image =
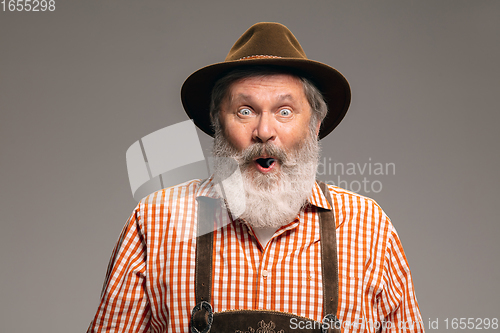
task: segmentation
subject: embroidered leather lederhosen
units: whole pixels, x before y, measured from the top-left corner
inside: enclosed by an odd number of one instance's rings
[[[338,271],[337,262],[336,227],[333,212],[319,207],[322,278],[323,284],[323,319],[321,323],[310,319],[283,312],[266,310],[235,310],[213,313],[211,303],[212,262],[213,240],[213,231],[205,234],[200,231],[208,225],[213,225],[214,217],[214,206],[209,198],[199,197],[198,224],[199,236],[197,240],[196,256],[195,295],[197,305],[193,308],[190,325],[191,333],[225,333],[264,332],[275,333],[298,332],[318,333],[323,332],[340,332],[340,323],[336,317],[338,302]],[[331,207],[333,207],[326,184],[318,182]],[[298,323],[300,320],[306,329],[292,329],[291,323]]]

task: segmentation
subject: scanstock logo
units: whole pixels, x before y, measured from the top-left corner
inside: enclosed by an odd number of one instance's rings
[[[206,179],[212,173],[213,167],[212,157],[205,159],[194,122],[188,120],[164,128],[154,132],[140,139],[130,146],[126,153],[127,168],[132,195],[137,202],[154,192],[195,179]],[[244,191],[241,179],[241,173],[234,160],[228,159],[228,163],[234,164],[234,171],[225,179],[215,185],[219,190],[224,187],[225,181],[232,181],[242,185],[240,191]],[[191,237],[196,237],[212,231],[215,224],[202,224]],[[217,227],[222,227],[231,221],[227,216]],[[224,207],[220,214],[228,214]],[[241,205],[245,207],[245,201]],[[180,192],[180,197],[184,196]]]
[[[156,191],[194,179],[203,179],[209,176],[209,166],[205,159],[195,126],[191,120],[187,120],[156,131],[140,139],[130,146],[126,153],[126,160],[129,180],[133,197],[138,202],[144,197]]]

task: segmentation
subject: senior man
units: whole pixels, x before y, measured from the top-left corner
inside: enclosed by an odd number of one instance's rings
[[[192,181],[156,192],[141,200],[126,224],[112,255],[97,313],[89,328],[89,332],[329,332],[424,331],[414,291],[409,268],[398,236],[388,217],[373,200],[334,186],[328,186],[315,180],[319,154],[319,140],[332,131],[344,117],[350,102],[350,88],[344,77],[332,67],[308,59],[295,37],[285,26],[275,23],[258,23],[246,31],[233,46],[224,62],[205,67],[192,74],[182,86],[182,99],[185,110],[199,128],[214,137],[214,173],[209,179]]]

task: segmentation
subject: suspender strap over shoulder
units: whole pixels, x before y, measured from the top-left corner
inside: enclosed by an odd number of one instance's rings
[[[196,255],[195,280],[195,291],[196,305],[203,301],[210,303],[211,301],[212,264],[213,250],[213,228],[215,216],[214,209],[214,200],[206,197],[198,197],[198,217],[197,232]]]
[[[325,183],[321,182],[319,184],[332,209],[332,212],[322,208],[320,212],[320,232],[321,254],[322,275],[323,289],[323,305],[324,315],[332,314],[336,316],[338,304],[338,269],[337,256],[336,233],[336,225],[333,210],[334,209],[331,198],[331,195]]]

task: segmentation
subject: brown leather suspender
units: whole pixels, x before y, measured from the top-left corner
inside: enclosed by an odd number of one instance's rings
[[[319,213],[320,217],[320,233],[321,255],[323,294],[323,312],[324,316],[330,314],[337,315],[338,300],[338,269],[337,256],[336,233],[336,225],[334,217],[334,209],[330,194],[326,184],[320,181],[319,185],[332,208],[332,212],[322,208]]]
[[[210,303],[211,301],[212,264],[213,244],[213,227],[215,215],[215,205],[216,200],[205,197],[198,197],[198,217],[196,253],[195,282],[195,289],[196,305],[203,301]],[[207,231],[207,225],[209,229]]]

